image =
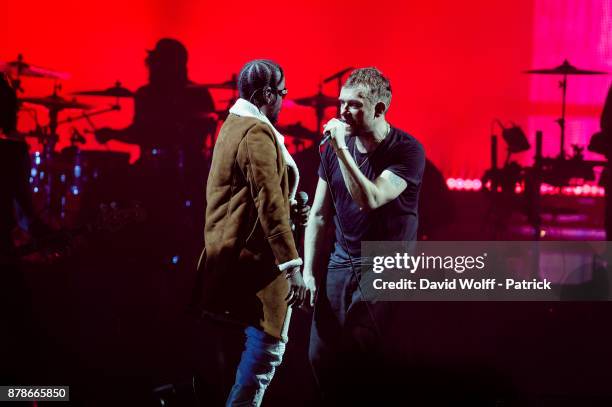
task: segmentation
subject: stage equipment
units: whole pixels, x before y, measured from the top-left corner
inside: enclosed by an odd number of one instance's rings
[[[312,96],[309,96],[296,99],[294,101],[297,105],[309,107],[313,107],[315,111],[317,123],[317,131],[320,131],[322,129],[322,125],[324,114],[325,109],[331,107],[337,106],[339,102],[338,102],[337,98],[325,95],[322,91],[322,84],[320,84],[318,93]]]
[[[282,134],[286,134],[291,136],[297,138],[305,140],[318,141],[319,137],[317,133],[310,130],[303,126],[300,121],[293,124],[282,126],[278,126],[277,128]]]
[[[66,109],[91,109],[93,106],[79,102],[75,99],[70,100],[62,97],[58,95],[54,92],[52,95],[44,97],[25,97],[19,98],[19,102],[22,102],[34,104],[45,107],[50,110],[56,110],[58,111]]]
[[[99,90],[90,90],[74,92],[74,95],[90,96],[107,97],[114,97],[116,100],[115,105],[119,106],[119,98],[132,98],[136,95],[130,90],[121,86],[121,81],[116,81],[114,86],[105,89]]]
[[[227,117],[229,113],[229,109],[234,105],[238,98],[238,87],[237,74],[232,74],[231,79],[223,82],[218,83],[196,84],[192,84],[188,85],[188,88],[201,88],[227,90],[231,90],[231,97],[227,101],[226,109],[220,110],[215,111],[218,121],[224,121]]]
[[[323,80],[323,84],[325,84],[331,81],[336,80],[337,82],[337,86],[338,92],[339,94],[342,87],[342,77],[347,73],[353,70],[355,68],[351,67],[348,67],[337,72],[328,77]],[[341,112],[339,103],[336,104],[337,108],[337,116],[340,117]]]
[[[564,141],[565,143],[566,113],[566,109],[567,79],[568,75],[601,75],[607,72],[590,70],[579,69],[569,63],[566,59],[562,64],[554,68],[546,69],[537,69],[525,71],[527,74],[550,75],[562,75],[563,77],[558,86],[562,89],[562,110],[561,117],[557,121],[560,127],[560,151],[559,158],[565,158]]]
[[[518,126],[514,124],[508,128],[504,127],[502,123],[499,120],[498,123],[502,130],[502,136],[507,144],[509,154],[519,153],[530,149],[530,145],[527,139],[523,130]]]
[[[233,90],[237,91],[237,87],[238,85],[235,73],[230,80],[218,83],[197,84],[189,85],[187,87],[193,87],[198,88],[202,87],[210,89],[220,89]]]
[[[277,127],[278,131],[285,135],[292,136],[292,143],[295,149],[294,152],[297,153],[304,150],[305,141],[310,141],[314,144],[318,139],[318,134],[308,129],[301,124],[301,121],[293,124],[282,126]]]
[[[72,255],[79,249],[85,247],[86,241],[97,235],[119,232],[128,225],[135,223],[143,223],[147,218],[147,211],[137,202],[132,202],[124,207],[114,202],[100,204],[94,220],[74,228],[57,230],[26,243],[16,244],[6,257],[27,263],[37,263],[50,264],[66,258]]]
[[[75,99],[69,100],[58,95],[58,91],[61,89],[61,85],[55,83],[52,95],[45,97],[31,97],[19,98],[19,103],[29,103],[45,107],[48,111],[49,119],[49,124],[45,129],[41,129],[41,140],[44,145],[45,159],[53,155],[56,144],[59,138],[57,134],[57,128],[59,124],[58,117],[59,112],[66,109],[78,109],[85,110],[93,107],[87,104],[81,103]]]
[[[320,89],[316,95],[295,99],[294,102],[298,105],[317,108],[322,108],[335,107],[339,103],[337,98],[336,98],[323,94]]]
[[[18,54],[17,59],[13,61],[0,61],[0,72],[5,72],[11,75],[14,75],[16,80],[18,80],[22,77],[32,77],[62,80],[70,79],[70,75],[69,73],[36,66],[24,61],[22,54]]]
[[[4,72],[8,75],[16,90],[22,93],[25,91],[21,86],[21,77],[30,77],[60,80],[64,80],[70,77],[69,73],[49,69],[36,66],[24,61],[22,54],[18,54],[17,59],[13,61],[0,61],[0,72]]]

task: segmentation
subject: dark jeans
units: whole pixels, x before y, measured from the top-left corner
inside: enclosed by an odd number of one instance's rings
[[[336,262],[332,259],[328,268],[327,276],[320,286],[312,322],[309,352],[310,362],[323,399],[328,405],[346,405],[371,399],[380,401],[379,385],[380,371],[384,366],[384,359],[380,327],[385,317],[386,303],[373,303],[362,301],[358,283],[359,269],[358,261],[354,260],[355,273],[349,264]]]

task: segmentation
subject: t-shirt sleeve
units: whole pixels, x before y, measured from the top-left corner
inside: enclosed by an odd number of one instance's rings
[[[404,179],[407,183],[415,185],[420,185],[423,175],[425,164],[425,153],[421,144],[415,140],[411,140],[411,142],[401,143],[395,146],[395,147],[389,155],[388,164],[385,169]]]

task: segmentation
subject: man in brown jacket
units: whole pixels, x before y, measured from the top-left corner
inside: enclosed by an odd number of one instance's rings
[[[205,246],[199,264],[199,304],[204,313],[215,318],[246,324],[246,345],[237,371],[236,380],[225,405],[258,406],[277,366],[281,363],[287,337],[288,309],[290,305],[300,305],[309,296],[300,273],[302,262],[297,252],[290,224],[291,202],[295,196],[299,175],[296,165],[283,144],[283,137],[274,127],[286,91],[284,74],[280,66],[268,60],[254,60],[242,67],[238,80],[240,96],[223,125],[215,145],[206,191],[207,204],[205,230]]]

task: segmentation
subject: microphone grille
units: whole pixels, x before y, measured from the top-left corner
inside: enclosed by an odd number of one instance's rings
[[[298,191],[295,198],[298,203],[298,204],[305,205],[308,201],[309,198],[307,193],[303,191]]]

